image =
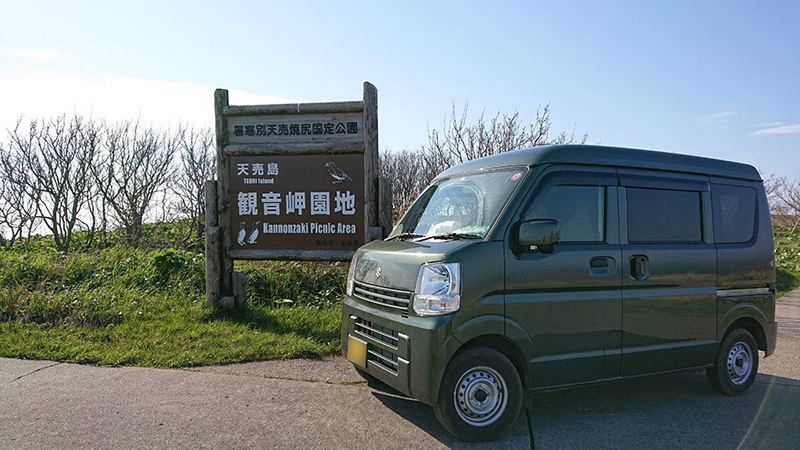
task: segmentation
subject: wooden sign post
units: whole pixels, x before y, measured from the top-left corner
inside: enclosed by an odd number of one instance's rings
[[[245,306],[246,280],[243,273],[234,273],[234,260],[349,260],[357,248],[367,242],[387,236],[391,228],[391,186],[379,176],[378,145],[377,88],[365,81],[362,101],[239,106],[228,105],[228,90],[216,89],[215,94],[217,165],[217,180],[206,182],[206,306],[218,303],[240,307]]]

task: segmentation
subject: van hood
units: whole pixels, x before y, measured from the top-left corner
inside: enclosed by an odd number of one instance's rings
[[[425,263],[443,261],[448,253],[468,245],[484,241],[476,239],[466,240],[434,240],[418,242],[410,241],[386,241],[380,240],[371,242],[363,246],[356,252],[357,262],[354,276],[355,280],[374,285],[403,290],[414,291],[420,266]]]

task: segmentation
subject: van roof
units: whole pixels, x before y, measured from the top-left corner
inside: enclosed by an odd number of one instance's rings
[[[552,145],[516,150],[473,160],[452,167],[443,172],[440,177],[458,173],[497,167],[519,165],[533,166],[540,164],[584,164],[680,172],[757,181],[762,181],[758,171],[751,165],[723,160],[680,154],[656,151],[593,145]]]

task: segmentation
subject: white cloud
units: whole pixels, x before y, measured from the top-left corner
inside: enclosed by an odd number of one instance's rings
[[[789,134],[800,134],[800,124],[786,124],[784,125],[774,126],[766,128],[750,133],[750,135],[766,135]]]
[[[772,122],[759,124],[754,126],[756,128],[764,128],[781,126],[786,124],[785,122],[775,121],[777,122]]]
[[[145,122],[163,126],[175,125],[179,122],[197,126],[213,126],[214,121],[213,104],[214,87],[189,81],[178,82],[126,77],[87,78],[74,75],[63,76],[34,74],[0,75],[0,96],[3,106],[0,110],[0,136],[4,135],[5,129],[12,128],[21,114],[26,119],[49,118],[65,113],[69,114],[76,113],[114,122],[120,120],[141,117]],[[297,102],[277,96],[259,95],[241,90],[229,90],[230,104],[253,104],[292,103]]]
[[[20,49],[8,47],[0,47],[0,48],[13,56],[29,59],[49,60],[62,59],[69,57],[71,54],[63,53],[50,49],[43,48],[38,50]]]
[[[732,117],[737,113],[733,111],[724,111],[720,112],[706,115],[698,116],[694,118],[695,121],[713,123],[725,123],[729,122]]]

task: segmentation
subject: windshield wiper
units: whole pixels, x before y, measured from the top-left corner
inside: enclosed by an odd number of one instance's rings
[[[423,235],[416,233],[408,232],[404,232],[385,239],[385,241],[389,241],[397,239],[398,240],[403,240],[407,239],[412,238],[422,237]]]
[[[424,237],[425,238],[418,240],[421,241],[432,239],[449,239],[453,240],[464,239],[482,239],[482,236],[474,234],[464,233],[450,232],[452,233],[446,233],[428,236]]]

